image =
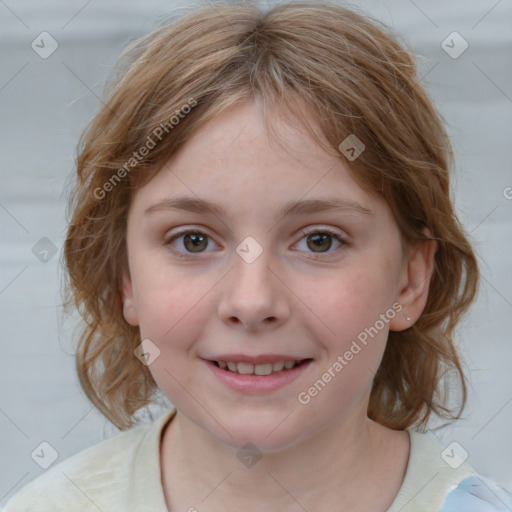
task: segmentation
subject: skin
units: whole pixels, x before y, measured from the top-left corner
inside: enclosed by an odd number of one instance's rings
[[[168,507],[173,510],[248,511],[265,510],[328,510],[383,511],[390,506],[403,481],[409,454],[409,434],[385,428],[366,417],[373,376],[380,364],[390,328],[397,331],[410,327],[425,308],[436,242],[423,242],[403,256],[399,230],[385,202],[365,192],[353,179],[343,157],[330,156],[305,133],[278,120],[277,129],[286,142],[284,147],[269,139],[257,101],[238,104],[207,124],[176,153],[150,182],[136,192],[128,217],[127,236],[129,271],[123,279],[122,292],[125,321],[140,327],[141,339],[150,339],[161,351],[149,368],[160,388],[179,411],[164,432],[161,445],[162,481]],[[234,391],[215,379],[201,358],[228,352],[252,354],[283,353],[314,360],[298,379],[275,391],[257,395]],[[404,308],[305,406],[296,400],[350,347],[353,340],[398,301]],[[334,197],[357,203],[370,211],[368,215],[352,209],[275,217],[281,205],[291,200]],[[218,202],[226,208],[228,216],[161,208],[151,212],[145,211],[160,201],[182,195]],[[237,246],[250,235],[264,250],[250,265],[236,253]],[[238,449],[250,440],[264,456],[253,466],[245,467],[237,457]],[[330,237],[317,253],[311,237],[300,232],[331,228],[345,240],[343,244]],[[168,241],[181,228],[197,229],[210,237],[197,250],[183,237]],[[191,259],[178,258],[177,253],[189,255]]]

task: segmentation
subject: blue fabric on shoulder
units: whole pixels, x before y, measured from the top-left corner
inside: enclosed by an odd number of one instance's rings
[[[448,494],[446,499],[440,512],[512,512],[512,494],[495,482],[479,475],[475,475],[465,479],[454,489]]]

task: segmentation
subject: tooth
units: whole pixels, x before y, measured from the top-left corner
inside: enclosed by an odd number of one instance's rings
[[[238,373],[243,374],[252,374],[254,371],[254,365],[250,363],[244,363],[240,362],[239,364],[238,362]]]
[[[291,361],[282,361],[271,363],[260,364],[254,365],[250,363],[239,362],[241,363],[217,361],[219,367],[224,369],[227,368],[231,371],[236,373],[243,374],[269,375],[274,372],[278,372],[284,369],[289,370],[298,364],[298,361],[289,360]]]
[[[274,372],[281,371],[283,370],[284,366],[284,362],[280,361],[282,362],[277,362],[273,363],[272,369]]]
[[[254,371],[256,375],[268,375],[272,373],[273,367],[272,363],[267,363],[265,364],[258,364],[254,366]]]

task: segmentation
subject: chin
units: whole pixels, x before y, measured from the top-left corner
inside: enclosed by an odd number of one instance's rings
[[[240,415],[222,423],[224,429],[215,423],[215,432],[210,432],[215,438],[223,443],[239,450],[250,443],[256,447],[258,452],[262,454],[279,452],[288,448],[299,442],[300,438],[304,437],[304,425],[300,427],[290,420],[293,413],[287,418],[288,413],[268,414],[264,417],[258,412],[253,412]]]

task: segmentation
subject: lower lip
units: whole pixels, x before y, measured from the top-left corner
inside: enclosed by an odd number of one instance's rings
[[[215,377],[227,386],[236,391],[256,394],[270,392],[278,389],[290,383],[299,377],[311,364],[313,360],[309,360],[291,369],[282,371],[265,376],[261,376],[253,374],[247,375],[240,374],[222,369],[211,361],[205,361],[208,367]]]

